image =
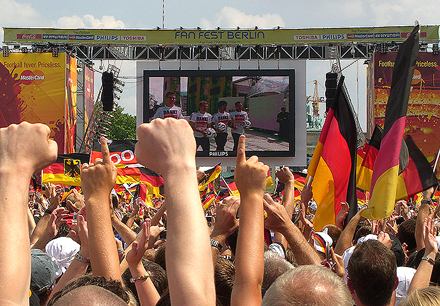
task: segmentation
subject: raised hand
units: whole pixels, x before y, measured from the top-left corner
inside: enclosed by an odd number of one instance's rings
[[[278,178],[280,182],[285,183],[289,181],[294,181],[294,177],[291,171],[288,167],[284,167],[280,169],[275,173],[275,174],[277,178]]]
[[[115,184],[117,174],[117,170],[111,161],[106,139],[103,137],[100,138],[101,144],[102,159],[98,158],[96,159],[94,164],[83,164],[81,172],[82,187],[84,194],[88,197],[92,196],[96,194],[102,195],[105,194],[107,198]]]
[[[438,245],[436,239],[437,229],[434,224],[434,220],[431,219],[433,218],[425,218],[424,221],[423,235],[425,244],[425,254],[433,253],[436,255],[438,252]]]
[[[342,229],[343,229],[343,223],[347,216],[349,212],[349,204],[346,202],[341,202],[341,209],[335,218],[335,222],[338,227]]]
[[[154,120],[150,123],[141,124],[137,129],[137,133],[139,140],[136,144],[135,151],[137,161],[147,167],[161,173],[166,176],[169,170],[181,166],[195,166],[196,145],[192,129],[186,120],[179,120],[169,118]]]
[[[284,232],[287,226],[291,221],[287,212],[284,206],[280,204],[275,202],[269,194],[265,194],[263,198],[263,203],[267,216],[264,221],[265,228],[266,228],[274,232]]]
[[[49,140],[50,131],[49,127],[43,124],[32,124],[23,122],[18,125],[13,124],[5,128],[0,129],[0,172],[7,171],[18,174],[24,174],[30,177],[32,174],[41,170],[53,163],[57,157],[57,145],[53,140]]]
[[[240,135],[237,153],[237,158],[235,172],[235,182],[241,196],[243,196],[243,192],[247,194],[257,193],[263,195],[266,187],[266,177],[269,167],[258,161],[258,157],[253,156],[246,160],[245,147],[245,135]]]

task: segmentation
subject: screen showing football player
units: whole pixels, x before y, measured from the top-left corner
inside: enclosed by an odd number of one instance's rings
[[[167,118],[169,117],[177,119],[181,119],[183,118],[181,108],[175,105],[176,99],[177,101],[177,96],[175,92],[167,92],[165,96],[164,106],[158,108],[154,116],[153,115],[153,119],[160,118]]]
[[[233,111],[230,115],[232,123],[231,124],[231,132],[234,142],[234,143],[233,151],[237,151],[238,143],[240,135],[244,134],[244,130],[249,128],[250,124],[250,123],[247,112],[243,110],[243,106],[242,102],[236,102],[235,105],[235,111]]]
[[[207,101],[201,101],[199,104],[199,111],[192,114],[189,122],[194,132],[195,140],[196,138],[197,150],[201,146],[203,151],[210,151],[210,143],[209,141],[210,131],[208,130],[211,123],[212,115],[207,112],[209,105]]]
[[[227,140],[228,133],[226,128],[231,125],[231,118],[228,112],[226,112],[227,105],[227,101],[218,101],[218,112],[213,116],[212,121],[213,126],[216,132],[215,140],[216,144],[216,151],[225,151],[225,147]]]

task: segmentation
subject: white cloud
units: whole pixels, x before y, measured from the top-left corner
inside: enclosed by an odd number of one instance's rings
[[[81,17],[76,15],[70,16],[66,16],[59,18],[56,22],[55,26],[61,28],[99,28],[103,29],[105,28],[110,29],[125,28],[124,22],[120,20],[116,20],[114,16],[107,16],[105,15],[100,19],[95,18],[93,15],[87,14]]]
[[[383,25],[413,25],[415,20],[419,20],[421,24],[429,25],[438,24],[438,16],[439,12],[437,0],[427,0],[416,2],[409,0],[404,0],[397,2],[393,0],[375,0],[368,4],[371,10],[372,21],[374,26]]]
[[[3,25],[7,25],[8,27],[19,26],[21,27],[26,26],[35,26],[41,21],[41,17],[37,10],[33,8],[30,3],[21,4],[13,0],[0,0],[0,8],[1,6],[0,15],[0,19]]]
[[[217,27],[226,28],[234,28],[238,26],[242,28],[252,28],[256,26],[262,29],[273,28],[279,26],[284,27],[285,24],[282,18],[279,14],[248,15],[235,8],[224,6],[212,21],[205,18],[201,18],[201,24],[204,29],[213,29]]]

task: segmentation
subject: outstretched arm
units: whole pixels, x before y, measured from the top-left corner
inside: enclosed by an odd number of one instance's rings
[[[321,261],[316,251],[312,248],[298,228],[292,222],[284,206],[274,202],[272,198],[268,195],[264,195],[264,209],[267,213],[267,217],[265,223],[266,228],[283,234],[290,246],[299,265],[304,265],[311,264],[318,265],[322,262]]]
[[[336,254],[341,255],[343,254],[345,250],[352,246],[352,243],[356,228],[358,224],[361,220],[361,212],[367,208],[362,208],[362,209],[358,211],[358,212],[349,222],[342,232],[339,238],[334,250]]]
[[[434,263],[438,252],[438,247],[436,239],[436,229],[434,225],[434,221],[430,218],[425,218],[424,221],[423,235],[425,247],[425,252],[423,257],[411,282],[410,286],[408,290],[408,294],[416,289],[427,287],[429,286],[432,272],[434,267]]]
[[[114,280],[121,281],[121,274],[119,268],[119,259],[113,233],[110,215],[109,196],[112,189],[116,181],[117,171],[110,159],[110,154],[105,137],[101,137],[101,145],[102,159],[96,159],[94,164],[83,164],[81,173],[82,187],[85,198],[88,233],[89,237],[89,251],[93,274],[98,276],[102,276],[109,280]]]
[[[24,122],[18,125],[10,125],[9,127],[0,129],[0,246],[0,270],[2,274],[0,278],[0,300],[2,305],[27,305],[29,301],[29,293],[31,264],[30,255],[27,212],[28,208],[29,184],[32,174],[48,166],[56,160],[57,154],[57,144],[49,139],[50,129],[45,125]]]
[[[240,220],[240,227],[238,235],[235,263],[236,271],[235,279],[231,297],[231,305],[260,305],[262,300],[261,291],[261,286],[263,281],[264,263],[263,252],[264,254],[264,230],[263,207],[263,197],[265,189],[266,175],[269,169],[269,167],[258,161],[258,157],[253,156],[246,161],[245,148],[245,136],[241,135],[239,140],[235,173],[235,181],[241,197],[239,214]]]
[[[214,271],[209,236],[209,231],[200,200],[197,182],[195,157],[196,149],[195,141],[192,130],[187,121],[168,118],[154,120],[150,123],[144,124],[138,127],[137,132],[139,140],[136,146],[136,159],[143,165],[162,174],[166,188],[167,218],[167,243],[166,262],[171,303],[175,305],[215,305]]]

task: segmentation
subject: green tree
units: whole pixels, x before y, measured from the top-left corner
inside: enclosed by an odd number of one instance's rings
[[[136,117],[131,115],[127,113],[123,113],[124,108],[120,106],[116,106],[112,113],[114,116],[113,118],[108,120],[110,123],[108,134],[107,134],[109,139],[115,140],[132,139],[136,139]]]

